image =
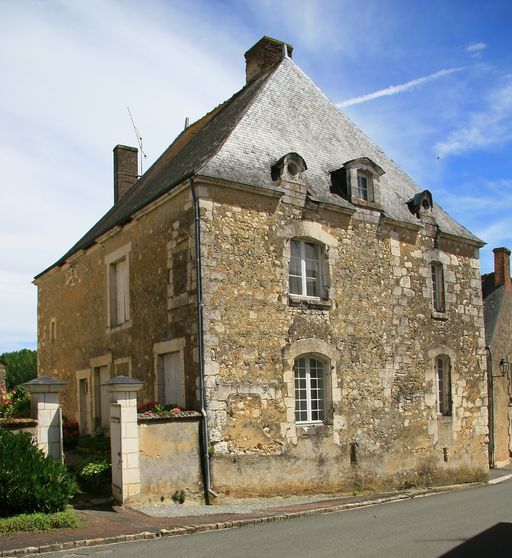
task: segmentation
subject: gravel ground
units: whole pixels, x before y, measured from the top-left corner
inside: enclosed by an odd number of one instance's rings
[[[331,499],[335,495],[314,495],[316,496],[286,497],[262,499],[254,499],[225,503],[220,503],[212,505],[196,504],[192,503],[176,504],[135,505],[130,507],[152,517],[169,517],[194,516],[212,514],[222,514],[226,513],[241,514],[248,513],[257,510],[294,505]]]

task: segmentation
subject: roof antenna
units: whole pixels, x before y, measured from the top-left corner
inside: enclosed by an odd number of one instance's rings
[[[140,177],[143,173],[143,158],[147,158],[147,154],[144,152],[143,147],[143,140],[135,124],[129,107],[127,107],[127,108],[131,121],[137,140],[138,145],[141,153],[144,156],[140,158]]]
[[[288,58],[288,53],[287,44],[283,42],[282,51],[283,58]]]
[[[185,119],[184,130],[186,130],[189,126],[189,119],[188,115]]]

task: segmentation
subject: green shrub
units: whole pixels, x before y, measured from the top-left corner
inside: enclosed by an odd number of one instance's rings
[[[78,528],[83,526],[83,523],[76,513],[71,509],[67,509],[63,511],[51,514],[44,514],[40,513],[32,514],[22,514],[7,518],[0,519],[0,534],[6,534],[24,531],[47,531],[59,528]]]
[[[106,454],[110,455],[110,438],[105,436],[80,436],[76,450],[78,453],[91,454]]]
[[[75,480],[68,472],[64,465],[50,456],[45,455],[36,445],[31,435],[26,432],[13,433],[5,430],[0,430],[0,517],[4,517],[26,513],[52,513],[64,510],[65,506],[75,493],[77,488]]]
[[[79,480],[84,489],[93,493],[110,493],[111,489],[111,463],[106,459],[102,459],[96,458],[82,465],[78,473]]]

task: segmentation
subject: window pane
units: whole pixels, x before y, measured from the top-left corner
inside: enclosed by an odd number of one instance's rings
[[[311,260],[318,260],[318,245],[306,242],[305,245],[305,258]]]
[[[290,294],[295,294],[302,295],[302,281],[300,277],[296,277],[290,276],[289,281]]]
[[[307,279],[307,296],[318,297],[320,296],[320,292],[319,285],[317,280],[309,279]]]
[[[300,260],[301,256],[301,242],[297,240],[291,240],[290,245],[291,257],[299,258]]]

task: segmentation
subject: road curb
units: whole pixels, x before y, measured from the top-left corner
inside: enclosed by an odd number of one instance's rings
[[[81,539],[73,541],[43,545],[38,547],[33,546],[0,552],[0,557],[5,558],[17,556],[47,553],[93,546],[107,545],[140,540],[147,540],[159,538],[179,536],[203,532],[243,527],[251,525],[270,523],[304,517],[349,510],[406,500],[440,493],[458,489],[469,488],[481,485],[497,483],[489,481],[480,483],[470,483],[462,485],[455,485],[410,491],[356,502],[348,502],[332,506],[321,506],[312,509],[283,513],[274,513],[264,517],[235,519],[227,521],[183,526],[167,529],[163,528],[150,531],[143,531],[139,533],[89,539]],[[511,474],[494,480],[499,481],[512,478]]]

